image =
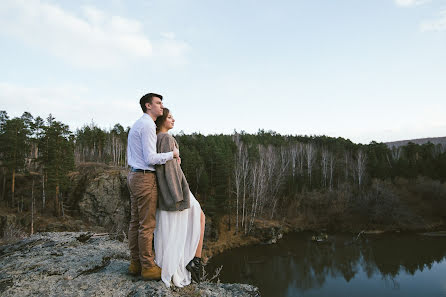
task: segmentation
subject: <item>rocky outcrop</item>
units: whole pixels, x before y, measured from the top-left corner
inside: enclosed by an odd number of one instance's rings
[[[119,233],[128,231],[128,223],[130,219],[130,201],[129,194],[126,183],[126,179],[128,170],[108,168],[90,168],[80,168],[79,172],[71,177],[71,181],[73,185],[73,189],[67,202],[68,213],[74,216],[78,217],[92,225],[104,227],[110,232]]]
[[[260,296],[258,289],[250,285],[236,284],[225,284],[204,282],[198,285],[192,284],[184,288],[168,288],[160,281],[144,281],[138,277],[132,277],[126,273],[129,261],[129,255],[126,243],[110,238],[108,234],[76,233],[40,233],[12,245],[0,247],[0,296],[7,296]]]
[[[102,226],[112,226],[120,231],[123,230],[127,230],[127,223],[129,222],[130,204],[129,193],[126,186],[126,171],[121,170],[119,171],[105,171],[100,173],[93,179],[88,182],[85,191],[80,200],[78,205],[81,216],[90,222]]]

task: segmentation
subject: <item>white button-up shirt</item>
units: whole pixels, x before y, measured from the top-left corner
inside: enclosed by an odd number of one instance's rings
[[[142,117],[135,122],[129,132],[127,149],[128,161],[128,165],[137,169],[150,170],[155,171],[155,165],[160,164],[164,164],[168,161],[173,159],[173,152],[163,153],[156,153],[156,144],[157,140],[156,131],[156,126],[152,118],[148,114],[144,113]]]

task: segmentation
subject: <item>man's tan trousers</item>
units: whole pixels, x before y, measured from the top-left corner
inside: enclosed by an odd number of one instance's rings
[[[156,179],[155,173],[149,172],[130,172],[128,175],[127,180],[131,201],[131,216],[128,235],[131,260],[135,262],[140,262],[143,268],[147,268],[155,266],[154,257],[154,253],[152,249],[152,243],[153,235],[156,225],[156,210],[158,195]]]

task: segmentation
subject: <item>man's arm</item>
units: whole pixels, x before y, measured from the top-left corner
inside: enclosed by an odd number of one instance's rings
[[[144,126],[141,131],[142,148],[143,152],[144,162],[149,165],[159,165],[164,164],[168,161],[179,157],[179,152],[175,147],[172,152],[162,153],[156,153],[156,143],[157,139],[155,131],[156,130],[149,126]]]

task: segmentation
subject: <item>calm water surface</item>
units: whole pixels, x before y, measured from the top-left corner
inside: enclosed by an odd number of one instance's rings
[[[260,288],[262,296],[393,296],[446,297],[446,237],[433,237],[411,234],[389,234],[361,236],[358,241],[354,241],[356,236],[342,234],[330,236],[328,243],[316,243],[311,241],[311,234],[307,233],[288,234],[277,245],[263,245],[233,249],[212,258],[206,269],[209,273],[220,265],[224,265],[219,277],[222,282],[237,282],[253,284]]]

